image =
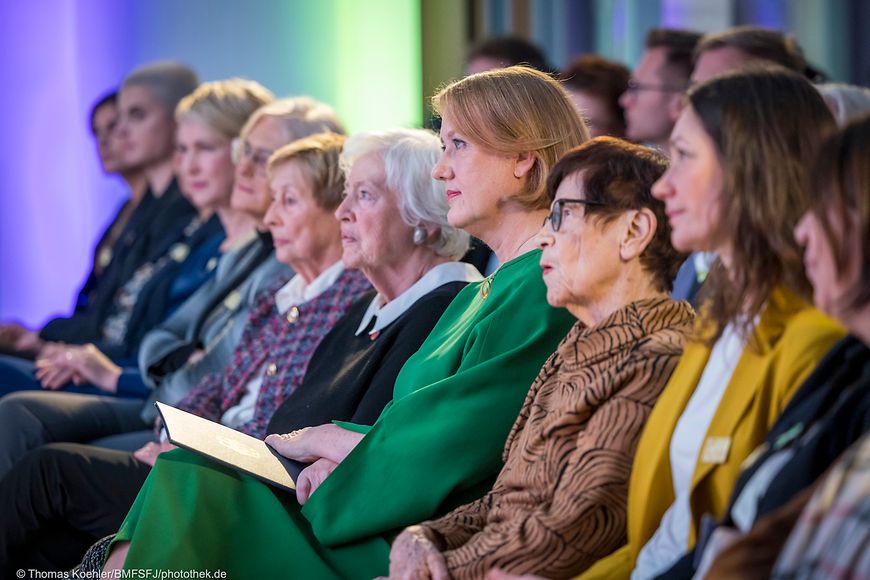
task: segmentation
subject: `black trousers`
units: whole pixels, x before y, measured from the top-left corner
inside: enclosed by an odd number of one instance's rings
[[[43,446],[27,454],[0,482],[0,578],[13,578],[17,569],[68,570],[78,564],[88,547],[103,536],[116,532],[133,503],[151,468],[135,459],[131,453],[78,444],[58,443]]]

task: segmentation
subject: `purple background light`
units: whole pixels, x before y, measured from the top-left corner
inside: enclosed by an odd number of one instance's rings
[[[0,76],[3,80],[2,107],[4,118],[0,141],[0,319],[14,317],[26,323],[41,323],[49,313],[69,310],[74,293],[88,267],[95,233],[105,225],[123,198],[124,189],[118,181],[102,175],[89,134],[87,111],[94,100],[116,84],[129,66],[130,57],[121,50],[125,31],[118,24],[127,20],[124,14],[126,3],[109,0],[70,1],[54,0],[37,2],[17,2],[5,6],[0,31]]]

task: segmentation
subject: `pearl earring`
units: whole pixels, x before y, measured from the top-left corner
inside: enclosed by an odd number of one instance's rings
[[[413,243],[418,246],[423,245],[427,238],[428,234],[425,228],[421,226],[416,226],[413,231]]]

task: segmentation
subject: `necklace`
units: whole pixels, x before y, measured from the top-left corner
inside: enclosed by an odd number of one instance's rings
[[[482,281],[480,288],[480,295],[483,300],[487,299],[490,293],[494,279],[497,274],[500,270],[503,264],[499,264],[495,271],[494,271]],[[516,248],[514,257],[506,261],[510,261],[522,254],[520,250],[539,233],[536,231],[526,239]]]

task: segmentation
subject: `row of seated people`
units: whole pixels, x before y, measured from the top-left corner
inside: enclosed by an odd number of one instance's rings
[[[560,85],[526,68],[476,75],[450,86],[434,98],[442,118],[441,141],[420,131],[396,131],[340,138],[323,134],[290,144],[273,155],[266,169],[267,148],[256,149],[255,122],[243,136],[236,180],[251,175],[260,152],[259,176],[271,203],[265,215],[279,260],[295,268],[295,280],[261,294],[227,369],[204,378],[182,405],[256,435],[286,433],[266,439],[282,454],[311,464],[299,478],[297,499],[179,450],[159,458],[143,489],[113,516],[121,473],[143,472],[142,462],[60,444],[29,452],[1,482],[5,513],[16,514],[3,537],[5,562],[57,562],[64,549],[85,544],[123,521],[108,565],[166,568],[220,568],[247,576],[366,577],[408,569],[475,577],[494,566],[558,577],[578,573],[626,542],[629,546],[592,567],[608,575],[637,563],[640,578],[661,571],[694,542],[701,515],[721,516],[743,459],[761,442],[799,386],[845,330],[798,298],[808,294],[799,245],[822,252],[866,238],[863,226],[844,219],[867,201],[843,193],[830,218],[832,196],[813,196],[807,182],[816,147],[834,122],[819,93],[804,79],[782,70],[763,70],[713,79],[692,88],[672,134],[672,163],[651,150],[608,138],[592,140]],[[701,322],[692,330],[692,309],[666,295],[677,268],[688,251],[716,252]],[[384,359],[406,341],[385,344],[391,325],[414,312],[421,298],[450,285],[437,306],[425,306],[431,321],[409,323],[418,340],[391,366]],[[456,260],[468,245],[455,227],[492,246],[502,267],[482,282]],[[841,311],[838,304],[858,283],[849,278],[822,306],[860,336],[860,301]],[[844,264],[808,260],[810,279],[826,291]],[[83,349],[56,358],[81,381],[95,379],[72,362],[94,351]],[[841,151],[816,191],[838,190]],[[838,397],[826,370],[813,388]],[[848,420],[860,421],[861,405],[843,404]],[[856,366],[867,361],[861,342],[852,340]],[[367,408],[368,381],[384,387]],[[353,303],[369,286],[352,269],[359,269],[377,293]],[[39,418],[40,411],[9,413],[11,420]],[[393,372],[379,384],[364,369]],[[827,236],[854,226],[854,240]],[[147,462],[160,447],[153,443],[138,454]],[[847,252],[860,278],[861,255]],[[329,191],[346,191],[344,201],[329,200]],[[252,191],[236,184],[232,198]]]

